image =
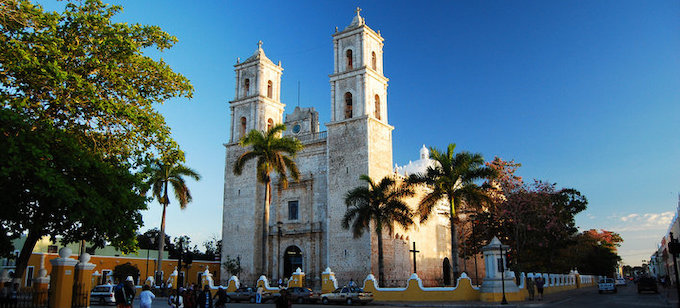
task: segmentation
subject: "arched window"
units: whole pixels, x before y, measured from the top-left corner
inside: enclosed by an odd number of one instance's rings
[[[373,70],[377,70],[377,61],[375,52],[372,52],[372,68]]]
[[[270,117],[267,121],[267,131],[271,129],[273,126],[273,121]]]
[[[245,117],[241,117],[240,124],[241,124],[240,129],[240,137],[241,137],[245,136],[246,128],[247,121]]]
[[[349,48],[346,52],[346,56],[347,70],[349,70],[353,69],[353,59],[352,50],[350,49]]]
[[[267,92],[267,96],[268,98],[272,98],[273,86],[272,82],[270,79],[268,82]]]
[[[250,84],[250,80],[249,79],[245,79],[244,84],[244,90],[245,94],[243,95],[247,96],[249,91]]]
[[[353,118],[352,117],[352,95],[350,92],[346,92],[344,97],[345,99],[345,119]]]
[[[380,100],[379,94],[378,96],[376,93],[375,98],[375,114],[374,112],[375,117],[379,120],[381,119]]]

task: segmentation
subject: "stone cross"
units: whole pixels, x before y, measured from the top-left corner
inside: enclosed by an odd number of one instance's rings
[[[413,272],[416,273],[417,273],[416,260],[416,254],[420,252],[419,250],[416,250],[416,244],[417,243],[413,242],[413,249],[408,251],[413,253]]]
[[[258,44],[258,49],[261,49],[263,43],[260,39],[260,41],[258,41],[257,46]]]
[[[361,9],[358,7],[357,6],[356,11],[357,16],[361,15],[360,14]]]

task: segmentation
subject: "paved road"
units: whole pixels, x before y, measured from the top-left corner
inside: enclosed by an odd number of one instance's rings
[[[625,287],[620,287],[618,293],[598,294],[597,288],[591,288],[575,290],[559,294],[554,294],[548,295],[544,301],[531,301],[516,303],[512,303],[507,306],[501,306],[493,303],[471,302],[462,303],[458,302],[436,302],[432,303],[418,302],[383,303],[375,303],[379,305],[355,306],[353,307],[380,307],[384,308],[401,307],[434,307],[438,308],[459,307],[548,307],[552,308],[573,307],[613,308],[642,307],[648,308],[661,307],[671,307],[667,302],[664,296],[650,293],[638,294],[635,285],[632,283]],[[275,308],[273,303],[260,304],[238,303],[230,303],[226,308]],[[347,306],[324,305],[318,304],[307,304],[301,305],[295,304],[294,307],[307,308],[320,308],[349,307]],[[167,298],[157,298],[153,303],[152,308],[168,308],[167,302]],[[138,303],[136,300],[134,308],[138,308]],[[101,307],[99,306],[93,305],[93,307]],[[115,306],[107,306],[110,308]]]

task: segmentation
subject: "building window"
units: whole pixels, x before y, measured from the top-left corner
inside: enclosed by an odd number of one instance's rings
[[[246,128],[247,121],[245,117],[241,117],[240,124],[240,138],[244,137],[245,136]]]
[[[56,245],[49,245],[47,249],[47,252],[50,253],[58,253],[58,246]]]
[[[299,201],[295,200],[297,201],[289,201],[288,204],[288,219],[291,220],[298,220],[299,208]]]
[[[28,266],[26,272],[25,286],[27,287],[31,287],[32,286],[32,282],[34,275],[34,267],[32,266]]]
[[[381,119],[380,112],[380,99],[379,95],[375,95],[375,117],[379,120]]]
[[[352,50],[350,49],[349,48],[346,52],[346,56],[347,70],[349,70],[353,69],[353,59]]]
[[[270,117],[267,121],[267,131],[271,130],[271,129],[273,126],[273,121]]]
[[[346,92],[344,97],[345,99],[345,119],[353,118],[352,117],[352,95],[350,92]]]
[[[273,85],[271,79],[269,82],[268,80],[267,96],[268,98],[272,98],[273,89]]]
[[[372,52],[372,68],[373,70],[377,70],[377,61],[375,52]]]
[[[249,79],[245,79],[244,84],[244,92],[245,94],[243,95],[247,96],[249,91],[250,84],[250,80]]]

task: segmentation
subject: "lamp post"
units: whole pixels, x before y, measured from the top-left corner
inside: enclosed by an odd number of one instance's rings
[[[505,256],[503,252],[503,248],[500,244],[499,247],[501,255],[499,267],[501,272],[502,290],[502,298],[501,305],[507,305],[508,303],[506,298],[505,289],[504,277],[505,271]]]
[[[278,235],[277,244],[278,245],[277,252],[277,277],[280,281],[281,277],[281,264],[280,264],[282,259],[281,252],[281,247],[282,227],[283,223],[281,221],[277,221],[277,237]]]
[[[149,256],[149,252],[150,248],[148,248],[153,246],[155,241],[154,240],[152,237],[150,240],[150,246],[147,246],[146,266],[145,275],[147,278],[149,277],[148,274]],[[155,275],[154,278],[155,280]]]

